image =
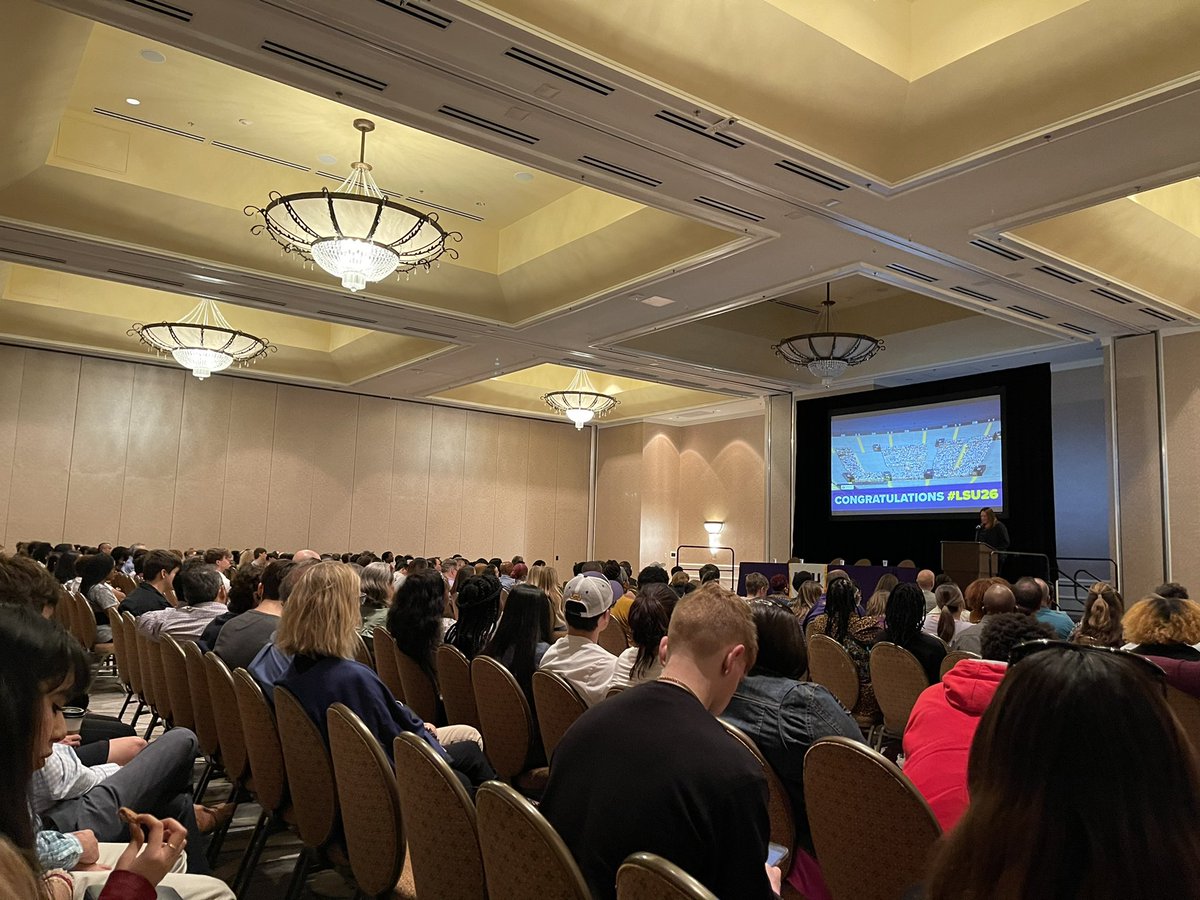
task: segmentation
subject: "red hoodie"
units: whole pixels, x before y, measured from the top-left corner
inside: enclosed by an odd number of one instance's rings
[[[950,831],[968,806],[967,771],[969,751],[980,717],[990,702],[1006,671],[1006,663],[967,659],[954,666],[941,681],[923,691],[913,708],[903,738],[905,761],[903,771],[929,803],[944,831]]]

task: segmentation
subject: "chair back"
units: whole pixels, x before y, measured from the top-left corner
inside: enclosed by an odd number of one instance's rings
[[[1196,750],[1200,753],[1200,700],[1171,685],[1167,685],[1167,701],[1182,727],[1184,732]]]
[[[73,632],[85,649],[90,651],[96,645],[96,625],[95,614],[89,602],[80,593],[75,593],[73,597],[75,602],[75,611],[73,619]]]
[[[279,735],[297,828],[302,842],[312,850],[325,846],[334,836],[339,818],[338,798],[333,767],[328,748],[317,726],[292,693],[277,684],[273,692]]]
[[[910,559],[904,559],[897,564],[897,568],[916,568],[915,562]]]
[[[487,896],[482,856],[480,852],[474,804],[448,764],[428,743],[413,733],[402,733],[394,739],[395,773],[415,884],[419,897],[435,897],[439,900],[486,900]],[[453,847],[453,865],[447,865],[446,847]]]
[[[210,651],[204,654],[205,673],[220,746],[222,762],[229,781],[242,784],[248,775],[248,758],[238,706],[236,691],[231,673],[222,660]]]
[[[356,635],[357,641],[354,653],[354,659],[358,662],[370,668],[374,669],[375,665],[375,661],[370,649],[367,646],[361,634]]]
[[[432,679],[413,658],[400,651],[393,643],[391,647],[398,671],[404,697],[404,703],[426,722],[436,724],[438,720],[438,691]]]
[[[210,697],[203,654],[196,642],[186,641],[181,645],[184,656],[196,735],[201,752],[204,756],[213,757],[218,754],[220,746],[214,713]]]
[[[590,900],[591,894],[579,868],[560,836],[531,803],[508,785],[490,781],[479,787],[476,797],[479,842],[483,858],[489,900],[527,900],[532,897],[550,900]]]
[[[608,624],[598,637],[598,643],[612,654],[619,655],[629,646],[629,640],[625,628],[619,620],[610,615]]]
[[[860,558],[853,564],[856,566],[871,566],[872,564],[871,560],[866,558]]]
[[[470,662],[460,650],[451,644],[442,644],[437,650],[437,665],[439,680],[447,721],[454,724],[465,724],[479,729],[479,717],[472,684]]]
[[[396,699],[404,703],[404,694],[396,661],[397,651],[394,638],[384,626],[376,626],[373,630],[373,646],[375,662],[375,669],[380,679],[388,688]]]
[[[811,746],[804,759],[804,798],[816,853],[833,900],[895,900],[906,895],[924,879],[928,855],[942,832],[928,804],[895,764],[863,744],[841,736],[820,739]]]
[[[173,709],[163,660],[162,647],[162,637],[158,640],[148,639],[146,645],[152,680],[154,684],[155,706],[157,712],[164,722],[173,721]]]
[[[125,639],[124,622],[121,614],[116,607],[110,607],[106,612],[112,634],[112,640],[118,675],[121,684],[127,687],[131,686],[128,657],[128,651]]]
[[[150,647],[151,639],[135,623],[134,628],[135,643],[137,649],[142,686],[141,696],[152,709],[156,709],[157,698],[152,668],[150,661]]]
[[[638,852],[628,857],[621,865],[617,874],[617,900],[717,900],[716,896],[690,875],[676,865],[656,855],[645,852]]]
[[[173,724],[196,732],[196,724],[187,669],[187,661],[180,643],[168,635],[163,635],[158,645],[162,661],[166,690],[170,697],[170,706]]]
[[[118,648],[118,653],[124,655],[126,668],[129,676],[128,684],[137,695],[144,698],[136,625],[136,621],[131,613],[125,612],[118,615],[121,629],[123,649]],[[120,666],[120,654],[117,663]]]
[[[127,596],[136,589],[137,585],[133,578],[118,569],[113,574],[111,584],[122,592]]]
[[[873,646],[870,657],[870,669],[872,685],[883,716],[885,732],[898,736],[903,734],[913,707],[921,693],[930,685],[924,669],[911,652],[890,642],[882,641]]]
[[[719,719],[724,728],[753,755],[762,769],[768,785],[768,809],[770,825],[770,841],[787,848],[787,854],[778,864],[786,874],[789,867],[792,851],[796,843],[796,828],[794,812],[790,797],[781,779],[763,755],[751,737],[739,728],[723,719]]]
[[[327,721],[331,754],[351,870],[360,892],[372,898],[393,890],[403,871],[406,854],[405,834],[397,785],[393,770],[378,741],[356,714],[343,704],[337,702],[328,708]]]
[[[477,656],[471,663],[472,680],[487,757],[500,778],[505,781],[510,781],[523,770],[535,737],[534,722],[525,694],[510,672],[498,661],[486,656]]]
[[[54,619],[67,631],[73,634],[72,620],[73,616],[74,606],[72,594],[64,588],[60,588],[60,592],[59,599],[54,608]]]
[[[605,695],[605,699],[609,699],[617,695],[628,688],[624,685],[611,685]]]
[[[567,730],[587,709],[587,705],[573,686],[559,674],[546,671],[535,671],[532,677],[532,689],[541,737],[547,760],[551,759],[554,750]]]
[[[817,633],[810,638],[808,644],[809,673],[811,681],[825,686],[847,710],[853,710],[858,703],[860,684],[857,668],[844,647],[828,635]]]
[[[272,812],[280,812],[285,808],[287,797],[287,784],[284,758],[273,712],[259,685],[247,670],[239,667],[233,674],[235,691],[250,768],[254,775],[254,797],[261,807]]]
[[[981,658],[979,654],[970,651],[962,650],[951,650],[946,655],[940,664],[939,677],[942,678],[960,661],[964,659],[977,659]]]

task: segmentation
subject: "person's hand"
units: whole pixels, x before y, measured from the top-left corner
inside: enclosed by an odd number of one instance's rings
[[[78,748],[81,744],[81,736],[78,732],[72,734],[68,734],[61,740],[58,742],[60,743],[73,748]]]
[[[424,726],[429,733],[436,739],[437,737],[437,730],[435,726],[430,723],[426,722]]]
[[[76,868],[97,863],[99,859],[99,844],[93,830],[87,829],[71,833],[80,842],[82,849],[82,854]]]
[[[782,874],[781,869],[777,866],[766,865],[766,869],[770,884],[772,889],[777,896],[781,896],[782,882]]]
[[[124,601],[126,594],[118,588],[112,587],[111,589],[118,601]]]
[[[174,819],[159,820],[147,814],[139,814],[131,827],[131,840],[117,861],[115,869],[130,871],[143,877],[153,885],[157,885],[173,868],[187,845],[187,829]]]

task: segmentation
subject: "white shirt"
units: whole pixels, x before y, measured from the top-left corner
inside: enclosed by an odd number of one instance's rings
[[[617,657],[617,661],[610,687],[617,687],[626,688],[649,681],[656,680],[663,670],[663,666],[657,655],[648,668],[635,679],[631,679],[632,669],[636,662],[640,648],[634,646],[628,648]]]
[[[940,610],[935,609],[926,615],[921,629],[924,633],[936,636],[939,621],[941,614]],[[975,626],[966,619],[960,618],[954,622],[955,628],[952,640],[964,631]]]
[[[546,651],[539,668],[561,675],[575,687],[590,707],[603,700],[612,681],[618,658],[593,641],[583,636],[568,635],[559,639]]]
[[[43,766],[34,772],[29,791],[31,805],[36,813],[40,815],[50,809],[55,803],[82,795],[119,770],[120,765],[107,763],[91,767],[83,765],[73,748],[61,743],[54,743],[52,755],[47,758]]]

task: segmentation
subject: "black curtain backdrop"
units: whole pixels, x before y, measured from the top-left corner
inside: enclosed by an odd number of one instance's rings
[[[1008,526],[1012,550],[1046,553],[1053,567],[1056,554],[1051,419],[1051,375],[1049,365],[1038,365],[922,384],[801,401],[797,405],[796,495],[793,554],[820,564],[841,556],[851,563],[860,558],[870,558],[877,566],[884,558],[893,566],[902,559],[913,559],[918,566],[940,571],[940,542],[944,540],[973,540],[978,512],[967,517],[960,514],[928,517],[918,514],[887,518],[833,517],[830,513],[830,416],[869,405],[936,401],[951,394],[1001,392],[1004,396],[1004,454],[1007,473],[1004,511],[998,516]]]

